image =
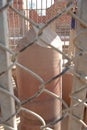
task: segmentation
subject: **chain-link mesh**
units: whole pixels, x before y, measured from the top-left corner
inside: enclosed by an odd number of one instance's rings
[[[66,119],[67,117],[71,117],[71,124],[73,120],[80,125],[86,130],[87,128],[87,102],[87,98],[84,92],[84,94],[83,93],[83,91],[87,92],[87,79],[86,75],[79,70],[78,70],[74,67],[76,60],[78,60],[82,55],[86,56],[86,49],[82,48],[78,45],[75,43],[78,41],[79,37],[86,39],[86,31],[87,24],[80,18],[76,15],[71,12],[71,10],[74,6],[73,3],[69,6],[62,8],[58,12],[58,6],[57,8],[56,4],[51,6],[53,10],[56,5],[56,11],[52,11],[52,14],[50,14],[46,18],[41,16],[37,18],[34,19],[31,17],[35,17],[36,13],[35,10],[31,9],[21,10],[21,4],[17,5],[13,4],[14,0],[9,0],[6,5],[0,8],[0,14],[1,12],[8,8],[9,12],[8,13],[9,29],[10,34],[9,35],[11,49],[10,47],[8,48],[0,43],[0,48],[4,49],[7,52],[11,55],[11,61],[12,59],[10,66],[8,66],[7,70],[4,70],[4,72],[0,73],[0,77],[1,76],[7,72],[7,71],[12,70],[12,71],[16,86],[17,88],[17,80],[15,74],[15,68],[16,66],[27,72],[30,75],[40,82],[38,86],[38,90],[25,100],[21,100],[17,94],[15,95],[12,94],[8,91],[0,84],[0,91],[10,96],[15,100],[16,108],[15,112],[6,119],[3,119],[3,115],[0,121],[0,125],[6,128],[13,130],[15,128],[13,128],[8,125],[8,121],[12,119],[15,115],[18,117],[24,112],[36,118],[41,122],[40,129],[49,130],[53,129],[54,125],[59,123]],[[29,48],[34,47],[35,42],[39,41],[37,40],[40,40],[46,45],[50,47],[59,54],[60,54],[65,58],[67,62],[63,64],[63,70],[53,77],[45,81],[44,80],[40,75],[32,71],[32,70],[25,66],[20,63],[18,59],[19,55],[21,55]],[[74,55],[73,53],[73,57],[71,57],[65,53],[67,52],[65,51],[61,51],[61,49],[57,48],[52,45],[48,43],[42,38],[45,29],[46,30],[47,29],[49,25],[54,23],[57,19],[57,22],[62,21],[62,16],[66,17],[64,15],[68,13],[75,18],[81,25],[84,29],[76,34],[75,38],[74,39],[74,45],[77,51],[78,49],[79,51],[77,55]],[[45,120],[42,116],[32,110],[28,109],[25,107],[27,103],[31,105],[33,101],[34,100],[38,98],[39,96],[44,94],[45,93],[49,95],[50,95],[56,99],[60,103],[59,105],[63,104],[63,110],[60,106],[60,110],[61,109],[59,113],[61,113],[57,118],[47,122]],[[78,85],[76,89],[72,91],[70,96],[73,101],[72,105],[69,106],[61,96],[61,94],[58,95],[55,93],[46,88],[46,86],[63,76],[65,73],[69,73],[73,75],[77,81],[82,83],[76,84],[81,86],[79,88]],[[13,44],[16,48],[18,42],[22,39],[22,41],[25,34],[30,28],[34,28],[34,29],[38,30],[36,35],[33,38],[33,39],[25,43],[23,40],[24,45],[20,44],[20,48],[19,48],[15,50],[13,46]],[[78,113],[79,109],[83,107],[84,108],[83,113],[81,110],[81,117]],[[46,10],[51,13],[50,8]],[[32,91],[33,91],[34,87],[31,87]],[[83,94],[85,98],[81,98]],[[76,113],[72,112],[76,109]],[[28,57],[29,56],[25,57],[29,61]],[[45,23],[41,25],[40,27],[40,23]],[[31,16],[33,10],[33,16],[32,15]],[[18,91],[20,90],[16,90],[16,92]],[[58,23],[57,26],[59,27]],[[73,127],[76,129],[78,128]],[[10,17],[13,16],[15,17]],[[66,88],[67,90],[67,85]],[[79,95],[80,92],[80,97]],[[45,110],[45,105],[44,108]],[[70,123],[69,121],[68,124]]]

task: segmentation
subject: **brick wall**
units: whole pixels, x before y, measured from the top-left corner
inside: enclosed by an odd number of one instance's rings
[[[66,2],[55,2],[55,4],[51,6],[51,7],[46,10],[46,16],[39,16],[36,11],[37,10],[31,9],[33,10],[23,10],[23,4],[22,0],[14,0],[14,6],[27,16],[29,19],[29,17],[34,21],[37,23],[46,23],[49,19],[53,18],[56,14],[60,12],[62,8],[63,9],[66,5]],[[10,36],[16,35],[20,34],[18,35],[21,35],[21,33],[25,33],[27,31],[27,27],[29,30],[29,23],[27,23],[27,25],[25,20],[21,18],[11,10],[9,8],[8,15],[8,16]],[[55,21],[56,23],[56,27],[58,32],[58,28],[61,27],[69,27],[70,25],[70,16],[66,14],[64,15],[60,18]]]
[[[34,20],[34,21],[39,23],[44,22],[44,23],[48,21],[49,19],[53,18],[56,14],[60,13],[61,9],[62,9],[66,6],[66,2],[56,2],[56,3],[46,10],[46,16],[38,16],[37,12],[34,10],[30,10],[30,18]],[[58,26],[64,26],[68,25],[69,27],[70,23],[70,16],[66,14],[64,15],[60,18],[56,20],[57,27]]]

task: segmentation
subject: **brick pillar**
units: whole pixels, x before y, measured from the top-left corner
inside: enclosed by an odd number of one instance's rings
[[[51,48],[48,48],[42,47],[36,44],[34,44],[28,48],[23,52],[19,55],[18,59],[19,63],[20,63],[36,73],[42,77],[44,81],[48,81],[51,78],[60,73],[61,69],[61,61],[59,53],[58,53]],[[24,105],[26,108],[31,110],[42,116],[45,119],[46,123],[47,123],[61,117],[61,108],[62,110],[61,102],[46,93],[44,93],[39,96],[39,97],[28,103]],[[17,65],[17,77],[18,89],[18,93],[20,100],[23,100],[28,98],[34,95],[38,90],[41,83],[30,74],[19,67]],[[40,130],[41,123],[33,116],[24,112],[22,112],[20,116],[21,116],[20,130]],[[58,78],[46,86],[47,89],[61,97],[62,96],[61,83],[61,78]],[[24,44],[32,40],[35,36],[35,32],[33,31],[29,32],[28,32],[27,36],[19,42],[21,43],[21,47],[23,42]],[[53,125],[54,130],[60,130],[61,125],[59,123],[54,126]]]

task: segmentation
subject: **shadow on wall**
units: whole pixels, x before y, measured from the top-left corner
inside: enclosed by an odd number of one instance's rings
[[[68,105],[69,107],[70,103],[70,97],[69,96],[71,92],[73,81],[73,76],[71,74],[67,73],[63,75],[62,78],[62,97]]]

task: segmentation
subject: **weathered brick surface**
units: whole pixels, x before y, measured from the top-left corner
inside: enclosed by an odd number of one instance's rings
[[[30,18],[37,23],[45,23],[52,18],[57,14],[60,13],[61,10],[65,8],[66,4],[65,2],[57,2],[54,4],[49,8],[47,8],[46,12],[46,16],[39,16],[36,11],[37,10],[31,9],[33,10],[26,10],[28,9],[24,10],[23,8],[23,4],[22,0],[15,0],[14,2],[14,6],[27,16],[29,18]],[[18,34],[20,35],[27,31],[29,28],[30,24],[26,21],[20,17],[15,13],[11,10],[9,9],[8,13],[8,17],[9,25],[10,36],[18,35]],[[65,14],[55,21],[56,23],[56,28],[63,27],[61,26],[65,27],[68,26],[69,28],[70,24],[70,19],[71,19],[69,15]]]

